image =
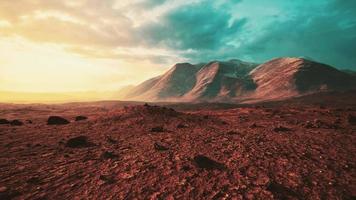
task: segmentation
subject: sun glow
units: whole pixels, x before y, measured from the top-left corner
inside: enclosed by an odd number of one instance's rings
[[[39,44],[30,42],[20,38],[14,38],[10,39],[0,39],[0,53],[2,56],[0,60],[0,91],[7,91],[33,93],[41,93],[44,95],[35,95],[38,101],[50,98],[47,96],[52,93],[57,93],[53,96],[61,97],[58,93],[63,93],[83,91],[110,91],[114,92],[118,91],[120,87],[132,84],[137,84],[138,80],[161,73],[161,69],[157,68],[157,70],[147,74],[137,73],[143,69],[136,66],[149,66],[155,68],[149,62],[143,61],[130,63],[119,59],[95,59],[68,52],[61,45],[49,44]],[[17,92],[16,97],[11,97],[0,96],[0,101],[22,99]],[[86,97],[92,99],[94,92],[90,93],[83,93],[77,96],[77,100],[81,98],[84,100]],[[136,78],[131,80],[128,74]],[[63,101],[63,97],[59,98]],[[31,96],[27,93],[26,96]]]

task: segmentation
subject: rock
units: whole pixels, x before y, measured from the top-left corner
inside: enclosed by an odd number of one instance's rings
[[[75,121],[80,121],[89,119],[85,116],[77,116],[75,119]]]
[[[226,166],[223,164],[213,160],[203,155],[198,155],[194,157],[194,161],[196,165],[200,168],[206,169],[209,170],[215,170],[213,169],[221,170],[226,169]]]
[[[163,132],[164,130],[165,129],[161,126],[159,126],[151,128],[151,132]]]
[[[259,126],[255,123],[253,123],[248,127],[253,128],[257,128]]]
[[[119,158],[117,157],[119,156],[114,153],[110,151],[106,151],[102,153],[101,158],[106,159],[114,159]]]
[[[59,116],[50,116],[47,121],[47,125],[65,125],[70,123],[69,121],[64,118],[63,118]]]
[[[352,125],[356,125],[356,116],[349,114],[348,117],[348,123]]]
[[[275,127],[273,130],[276,132],[282,132],[291,131],[291,129],[287,127],[281,126],[277,126],[279,127]]]
[[[8,189],[7,187],[3,186],[1,186],[0,189],[0,193],[6,192]]]
[[[228,130],[227,135],[238,135],[239,133],[239,132],[232,130],[230,131],[229,132]]]
[[[107,136],[107,142],[112,144],[116,144],[118,142],[109,136]]]
[[[162,144],[156,142],[155,144],[154,142],[154,148],[159,151],[164,151],[169,150],[169,148]]]
[[[182,128],[186,128],[190,127],[186,124],[180,123],[177,125],[177,128],[181,129]]]
[[[313,128],[314,128],[314,124],[312,122],[308,121],[307,121],[304,126],[304,127],[308,129]]]
[[[27,120],[25,121],[29,124],[32,124],[33,123],[32,120]]]
[[[22,126],[23,124],[24,123],[19,120],[14,120],[9,123],[13,126]]]
[[[11,122],[6,119],[2,119],[4,118],[0,119],[0,124],[11,124],[9,123]]]
[[[31,184],[39,184],[40,183],[40,179],[37,177],[32,177],[26,181],[28,182],[26,183]]]
[[[115,178],[109,175],[100,175],[99,179],[100,177],[100,181],[101,180],[108,184],[112,184],[116,182],[116,180],[114,179]]]
[[[295,199],[293,198],[302,199],[299,194],[293,190],[287,187],[276,182],[272,181],[272,183],[271,181],[267,187],[267,190],[271,192],[273,195],[275,199]]]
[[[68,140],[66,144],[66,147],[75,148],[81,148],[93,146],[93,145],[94,144],[89,142],[87,137],[85,136],[77,136],[79,137],[75,137]]]

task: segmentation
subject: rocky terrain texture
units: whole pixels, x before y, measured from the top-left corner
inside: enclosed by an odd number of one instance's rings
[[[356,195],[356,106],[354,101],[356,92],[331,94],[326,93],[321,96],[310,96],[286,101],[249,105],[207,104],[175,104],[155,106],[141,103],[103,102],[54,105],[24,105],[0,104],[0,151],[0,199],[355,199]],[[17,120],[23,124],[11,124],[12,120]]]
[[[258,102],[269,100],[277,100],[300,96],[327,91],[344,91],[356,88],[356,77],[352,71],[341,71],[330,66],[302,58],[277,58],[260,65],[246,62],[236,59],[224,62],[216,61],[194,65],[187,63],[182,63],[174,65],[169,71],[162,75],[148,80],[137,86],[120,94],[123,99],[155,102],[160,101],[197,102],[201,101],[218,102],[231,102],[235,103]]]

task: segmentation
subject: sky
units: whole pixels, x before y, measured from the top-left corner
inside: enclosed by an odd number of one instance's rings
[[[356,69],[356,0],[300,0],[296,1],[276,0],[128,0],[0,0],[0,91],[31,92],[115,91],[124,86],[137,84],[151,77],[161,74],[177,62],[190,62],[195,63],[236,58],[261,63],[276,57],[290,56],[305,57],[343,69]]]

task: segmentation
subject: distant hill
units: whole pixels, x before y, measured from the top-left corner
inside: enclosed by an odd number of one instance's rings
[[[164,74],[148,80],[132,88],[121,96],[126,100],[145,101],[168,101],[199,102],[210,101],[215,102],[219,101],[226,102],[238,102],[261,101],[275,99],[282,99],[300,96],[326,91],[342,91],[356,88],[356,78],[349,73],[344,72],[330,66],[302,58],[277,58],[260,65],[253,63],[245,62],[237,59],[226,61],[212,61],[208,63],[197,64],[183,63],[176,64]]]

